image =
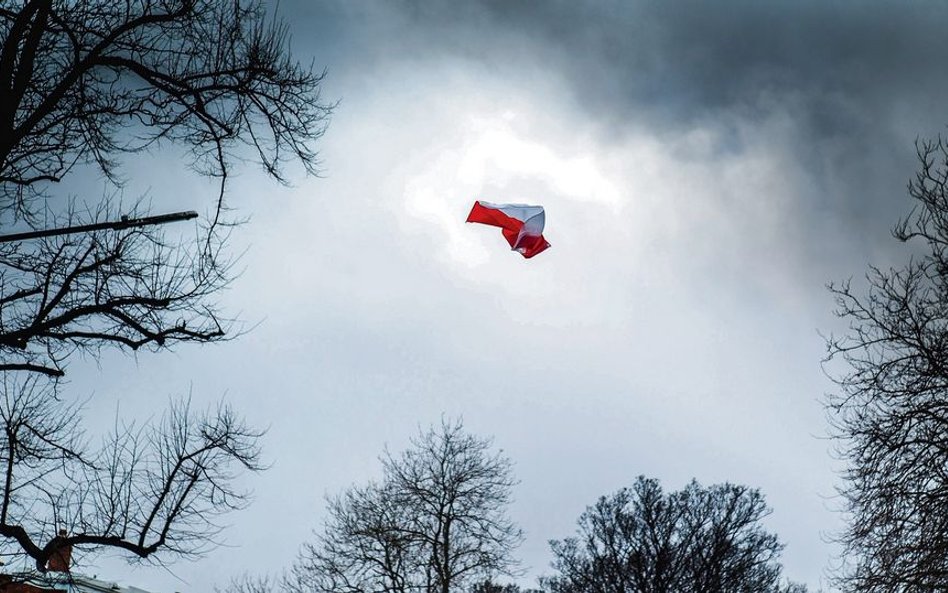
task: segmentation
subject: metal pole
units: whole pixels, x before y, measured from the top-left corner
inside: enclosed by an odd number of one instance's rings
[[[67,227],[56,229],[39,230],[5,235],[0,235],[0,243],[16,241],[101,230],[116,230],[162,224],[173,222],[193,219],[198,217],[198,213],[194,211],[187,211],[132,219],[123,215],[119,221],[97,223]]]

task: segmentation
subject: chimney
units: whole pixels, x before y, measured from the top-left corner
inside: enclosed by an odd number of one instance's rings
[[[70,567],[72,544],[64,544],[54,549],[46,564],[48,571],[62,572],[67,573],[70,571]],[[67,533],[65,530],[60,530],[58,539],[66,537]]]

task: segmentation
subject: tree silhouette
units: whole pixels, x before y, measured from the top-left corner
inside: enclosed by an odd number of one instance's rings
[[[848,562],[840,575],[840,585],[848,591],[935,591],[948,589],[948,431],[948,203],[948,150],[942,140],[918,143],[919,171],[907,189],[915,203],[912,213],[898,224],[893,233],[898,240],[918,242],[921,248],[905,266],[886,270],[871,267],[867,276],[868,290],[860,292],[848,282],[830,287],[837,299],[837,314],[849,324],[848,333],[828,339],[829,364],[838,384],[839,392],[828,397],[827,406],[841,456],[848,462],[841,491],[847,504],[849,527],[841,536]]]
[[[74,557],[110,548],[132,559],[164,560],[201,554],[214,544],[220,514],[242,507],[247,499],[233,482],[241,472],[260,470],[257,432],[226,406],[198,415],[183,403],[174,404],[163,421],[149,428],[122,424],[99,446],[89,445],[75,406],[61,400],[62,376],[76,353],[98,358],[104,348],[166,350],[181,342],[212,342],[233,337],[233,321],[222,315],[215,299],[230,280],[231,260],[224,245],[232,227],[225,201],[228,174],[239,161],[255,160],[270,178],[283,183],[287,164],[297,162],[307,174],[317,172],[316,142],[324,133],[332,108],[318,96],[323,75],[290,55],[286,24],[270,16],[259,0],[15,0],[0,3],[0,226],[6,230],[80,224],[148,213],[141,199],[126,211],[114,197],[121,191],[124,157],[173,147],[186,153],[184,165],[219,182],[216,192],[203,200],[212,215],[192,234],[172,234],[157,227],[124,228],[0,244],[0,429],[0,467],[0,553],[12,560],[27,560],[42,572],[56,555],[75,548]],[[60,191],[78,171],[95,172],[108,182],[104,195],[65,199]]]
[[[329,516],[324,530],[315,542],[305,545],[300,559],[283,585],[292,592],[331,593],[367,593],[375,591],[398,593],[452,593],[493,574],[511,574],[517,565],[510,555],[521,539],[521,532],[506,515],[514,482],[510,461],[499,453],[490,453],[491,441],[465,433],[460,421],[433,427],[421,433],[401,455],[384,454],[382,481],[351,489],[329,501]]]
[[[580,517],[577,536],[551,542],[556,574],[543,580],[544,588],[553,593],[729,593],[801,592],[806,590],[801,585],[780,583],[781,567],[777,560],[783,547],[775,536],[764,529],[760,522],[769,512],[762,495],[757,491],[742,486],[723,484],[704,488],[693,481],[679,492],[664,493],[657,480],[639,477],[631,488],[624,488],[612,495],[602,497]]]
[[[260,1],[189,0],[20,0],[0,6],[0,91],[0,207],[31,217],[37,213],[36,198],[44,197],[49,183],[59,183],[76,164],[93,163],[107,178],[116,179],[119,154],[146,150],[162,142],[179,143],[189,149],[195,168],[224,179],[235,146],[248,146],[267,172],[280,180],[283,165],[292,158],[312,172],[317,164],[313,143],[322,133],[331,107],[319,102],[319,85],[323,76],[295,62],[287,50],[287,26],[268,18]]]

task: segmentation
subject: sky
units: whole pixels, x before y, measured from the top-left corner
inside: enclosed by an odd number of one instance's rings
[[[570,536],[584,507],[645,475],[675,491],[693,478],[704,484],[731,481],[761,489],[773,511],[764,523],[784,541],[784,574],[813,588],[823,586],[838,549],[829,541],[840,526],[838,478],[821,398],[835,387],[823,373],[824,335],[840,329],[826,283],[853,278],[857,286],[868,264],[899,265],[909,250],[891,238],[890,229],[912,207],[904,188],[915,169],[915,140],[942,133],[948,79],[940,75],[948,7],[936,2],[573,1],[456,3],[282,0],[273,6],[289,23],[295,55],[328,71],[322,97],[340,102],[321,145],[322,176],[291,175],[290,186],[276,185],[250,166],[240,168],[230,186],[229,203],[251,220],[233,235],[241,272],[221,301],[249,330],[235,341],[203,347],[184,345],[171,354],[109,355],[71,364],[69,389],[89,400],[85,412],[92,429],[110,427],[116,414],[143,420],[159,416],[172,396],[189,393],[200,407],[224,399],[268,432],[262,444],[271,469],[245,479],[255,498],[249,509],[229,516],[223,546],[196,562],[130,567],[111,557],[83,570],[158,593],[208,591],[241,574],[274,574],[287,567],[325,518],[325,497],[379,476],[382,450],[401,450],[421,427],[460,416],[471,433],[490,437],[513,460],[518,481],[509,515],[525,530],[523,586],[551,570],[548,540]],[[215,195],[212,183],[189,174],[173,150],[127,161],[127,194],[148,192],[157,208],[205,209]],[[510,251],[497,230],[463,223],[474,200],[543,204],[551,249],[529,261]]]

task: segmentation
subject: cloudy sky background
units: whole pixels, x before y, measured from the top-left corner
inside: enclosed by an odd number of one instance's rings
[[[460,415],[471,432],[490,436],[514,461],[520,482],[511,515],[524,529],[525,586],[549,569],[548,539],[569,536],[582,509],[643,473],[676,490],[693,477],[704,483],[735,481],[762,489],[774,511],[766,524],[785,541],[785,576],[819,587],[837,549],[825,540],[840,526],[834,467],[819,398],[833,386],[822,374],[823,333],[837,328],[825,283],[862,275],[867,263],[898,264],[908,252],[888,235],[893,223],[911,207],[903,189],[915,167],[913,141],[944,130],[943,42],[948,6],[931,2],[519,2],[418,3],[281,0],[299,58],[329,68],[323,97],[341,102],[323,142],[324,178],[295,177],[292,188],[276,186],[248,166],[230,184],[230,203],[253,220],[234,235],[234,252],[246,251],[225,304],[254,329],[235,342],[159,356],[110,356],[72,364],[70,390],[92,397],[86,411],[94,427],[109,428],[116,414],[143,419],[160,416],[170,396],[192,391],[196,406],[224,398],[269,432],[263,444],[272,469],[246,481],[256,494],[250,509],[231,516],[224,546],[199,562],[141,569],[108,559],[85,570],[154,591],[208,591],[241,573],[273,573],[287,567],[324,518],[324,496],[378,476],[382,448],[401,449],[419,427]],[[508,251],[499,231],[462,222],[475,199],[544,204],[551,249],[529,262]],[[126,195],[149,191],[157,209],[205,209],[214,194],[210,182],[185,174],[171,152],[128,162]]]

